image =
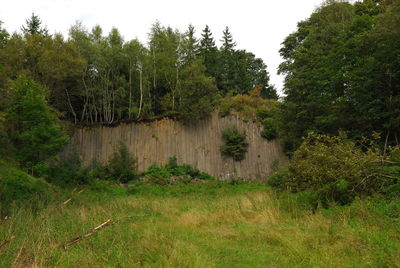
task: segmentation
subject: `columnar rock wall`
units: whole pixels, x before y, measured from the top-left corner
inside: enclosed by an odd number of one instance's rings
[[[265,179],[272,172],[271,167],[287,160],[278,141],[268,141],[260,136],[261,126],[256,123],[242,121],[238,116],[232,115],[220,118],[217,113],[213,113],[211,117],[191,125],[185,125],[178,121],[170,119],[165,119],[149,122],[121,124],[115,127],[98,126],[94,127],[77,128],[65,153],[69,153],[73,150],[77,151],[86,165],[95,157],[102,162],[106,162],[116,149],[121,141],[125,143],[128,148],[138,159],[138,171],[146,170],[152,163],[163,165],[168,162],[169,157],[176,156],[179,164],[189,164],[220,179],[228,179],[233,176],[238,176],[248,180],[257,179]],[[238,162],[229,157],[222,155],[219,147],[223,145],[222,130],[235,125],[240,131],[244,130],[247,134],[248,150],[243,161]]]

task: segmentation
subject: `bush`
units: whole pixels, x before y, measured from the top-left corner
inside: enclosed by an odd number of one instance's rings
[[[55,192],[55,188],[42,179],[33,177],[21,170],[11,167],[7,167],[5,163],[0,163],[0,217],[9,216],[12,212],[13,208],[18,207],[29,206],[33,211],[52,200]]]
[[[214,177],[193,167],[189,165],[179,165],[178,166],[176,156],[169,158],[169,161],[165,167],[160,167],[155,164],[149,167],[147,171],[143,172],[142,176],[146,178],[148,182],[152,184],[163,185],[171,184],[177,182],[189,183],[195,180],[215,180]]]
[[[288,172],[289,172],[287,168],[283,168],[277,171],[268,178],[267,183],[270,186],[281,190],[285,189],[286,185],[286,181],[288,177]]]
[[[107,179],[113,180],[117,182],[125,183],[138,177],[136,175],[137,165],[137,161],[128,150],[125,144],[120,143],[118,150],[114,153],[110,159],[106,168],[106,173]]]
[[[222,145],[220,149],[223,154],[230,156],[236,161],[240,161],[244,159],[245,157],[245,153],[247,152],[248,144],[246,141],[246,136],[245,132],[241,133],[234,127],[230,127],[232,128],[225,129],[222,134],[225,144],[226,145]]]
[[[274,139],[277,138],[277,132],[274,120],[270,118],[266,119],[265,118],[262,122],[263,126],[263,130],[261,132],[261,136],[269,141]]]
[[[44,178],[48,182],[58,186],[67,187],[72,187],[74,186],[91,184],[93,180],[89,173],[89,168],[83,167],[80,159],[78,154],[76,152],[70,154],[64,159],[56,159],[49,163],[42,164],[36,165],[34,169],[37,175]]]
[[[148,168],[148,170],[143,173],[143,176],[147,179],[149,183],[153,184],[162,185],[166,185],[170,183],[171,175],[170,171],[166,168],[162,168],[154,164]]]
[[[368,150],[362,150],[357,146],[355,142],[349,139],[342,133],[338,136],[330,136],[311,133],[304,140],[301,145],[294,153],[288,168],[287,174],[283,173],[275,175],[271,178],[270,185],[275,187],[288,188],[294,192],[311,191],[315,201],[327,206],[332,201],[342,204],[350,203],[357,196],[363,196],[370,195],[377,192],[383,192],[383,189],[393,185],[395,176],[390,175],[382,164],[386,159],[371,142]]]

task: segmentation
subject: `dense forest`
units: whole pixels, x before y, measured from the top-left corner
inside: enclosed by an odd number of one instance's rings
[[[399,267],[400,168],[400,0],[364,0],[355,2],[327,0],[284,39],[279,52],[283,60],[277,71],[284,76],[283,96],[279,96],[270,81],[266,63],[251,52],[238,49],[228,26],[222,33],[218,47],[210,26],[205,26],[198,38],[191,24],[184,33],[156,22],[150,27],[147,44],[135,39],[127,42],[116,28],[105,34],[99,25],[88,30],[80,21],[70,27],[68,36],[50,34],[37,14],[27,18],[20,32],[10,33],[0,25],[0,248],[5,246],[5,258],[0,258],[0,265],[41,266],[82,266],[76,259],[84,259],[83,266],[113,266],[186,267],[231,267],[239,264],[244,267],[287,266],[358,266]],[[144,172],[137,172],[137,157],[131,153],[123,142],[105,163],[94,160],[84,167],[78,154],[61,155],[75,127],[111,127],[121,123],[146,121],[170,117],[186,128],[214,112],[217,118],[233,114],[242,120],[254,123],[265,144],[274,139],[280,142],[286,154],[284,163],[270,164],[275,173],[254,183],[233,174],[225,182],[171,157],[165,166],[152,165]],[[233,126],[221,131],[218,153],[240,165],[249,146],[246,134]],[[106,213],[108,221],[72,240],[73,231],[103,218]],[[99,230],[115,224],[112,237],[93,236],[94,244],[80,242]],[[128,227],[120,227],[125,220],[143,216],[152,218]],[[21,224],[26,215],[36,239],[42,243],[26,242],[31,230]],[[110,248],[122,250],[133,246],[128,261]],[[66,249],[77,242],[83,244],[74,251]],[[131,216],[132,211],[144,214]],[[109,257],[98,260],[99,255]]]
[[[46,98],[49,104],[59,112],[59,117],[64,120],[69,120],[75,123],[83,122],[111,124],[126,120],[139,120],[158,116],[177,115],[186,120],[201,119],[213,110],[219,98],[228,95],[243,94],[257,86],[262,87],[262,95],[267,98],[276,98],[276,91],[269,83],[269,77],[265,63],[250,52],[235,49],[235,44],[228,27],[223,31],[221,47],[217,48],[210,27],[206,26],[201,35],[201,39],[196,40],[194,27],[189,25],[187,31],[182,33],[169,27],[164,27],[158,21],[150,28],[148,44],[143,44],[136,40],[125,41],[118,30],[114,27],[106,36],[99,25],[89,31],[80,22],[70,27],[68,39],[59,34],[50,35],[38,16],[33,14],[21,28],[22,32],[10,35],[2,28],[1,55],[2,71],[0,79],[1,88],[9,88],[11,81],[23,75],[41,84],[46,90]]]
[[[338,1],[328,2],[319,8],[307,19],[298,23],[298,29],[286,38],[280,51],[284,61],[279,68],[279,72],[285,75],[284,100],[285,107],[282,120],[282,130],[286,149],[293,152],[301,142],[301,137],[306,136],[309,131],[334,135],[341,129],[347,131],[352,138],[359,139],[363,136],[370,136],[374,131],[381,133],[385,144],[399,144],[400,136],[400,7],[398,1],[380,1],[366,0],[354,4]]]

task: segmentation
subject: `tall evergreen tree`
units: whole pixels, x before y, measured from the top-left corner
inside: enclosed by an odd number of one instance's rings
[[[235,49],[236,44],[233,40],[232,34],[230,32],[227,26],[223,32],[222,44],[219,55],[219,70],[217,78],[217,85],[220,91],[224,94],[230,93],[232,94],[236,94],[240,92],[237,81],[239,80],[237,69],[237,61],[235,58],[235,52],[234,47]]]
[[[202,37],[200,41],[199,56],[203,59],[204,65],[206,69],[206,74],[209,76],[216,77],[217,75],[217,68],[218,68],[217,64],[218,50],[215,44],[214,38],[212,37],[212,33],[207,24],[201,35]]]
[[[48,31],[46,27],[42,27],[42,22],[38,15],[35,15],[33,12],[30,18],[26,20],[26,26],[22,26],[21,28],[22,32],[26,35],[28,34],[33,35],[33,34],[48,35]]]

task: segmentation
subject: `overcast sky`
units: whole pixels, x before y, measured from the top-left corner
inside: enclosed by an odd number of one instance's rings
[[[278,52],[282,42],[287,35],[296,30],[296,22],[307,18],[324,0],[248,0],[244,1],[230,0],[142,0],[138,1],[118,0],[98,1],[88,0],[7,0],[2,3],[0,11],[0,20],[4,22],[3,27],[10,32],[19,31],[21,26],[33,12],[40,17],[51,33],[60,32],[66,37],[69,27],[77,21],[81,21],[88,29],[99,23],[106,34],[113,27],[118,28],[126,40],[137,38],[141,41],[147,43],[147,35],[152,24],[157,20],[163,25],[185,31],[189,23],[194,24],[198,37],[207,23],[211,29],[214,37],[219,45],[223,29],[228,26],[239,49],[245,49],[252,52],[258,57],[262,58],[267,65],[272,81],[281,93],[283,78],[277,75],[276,70],[281,60]]]

